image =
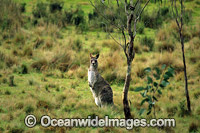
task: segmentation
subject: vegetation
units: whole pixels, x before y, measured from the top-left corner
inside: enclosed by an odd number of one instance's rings
[[[39,1],[23,0],[0,0],[0,79],[0,132],[61,132],[65,131],[78,132],[130,132],[124,128],[111,127],[93,128],[75,128],[53,127],[43,128],[38,124],[33,128],[26,127],[24,123],[25,116],[28,114],[34,114],[38,121],[42,115],[48,115],[54,118],[87,118],[88,115],[93,116],[97,115],[101,118],[108,114],[110,118],[124,118],[122,99],[122,90],[126,74],[126,59],[120,46],[114,41],[110,35],[119,38],[120,33],[116,29],[116,27],[110,26],[95,11],[88,0],[70,0],[66,1],[58,0],[43,0]],[[187,65],[188,87],[190,93],[191,113],[187,113],[187,109],[184,88],[184,68],[182,60],[181,47],[179,40],[178,28],[171,12],[170,3],[163,1],[163,4],[151,2],[146,8],[143,13],[144,13],[137,26],[138,31],[135,40],[134,47],[136,54],[132,64],[132,78],[130,86],[128,99],[130,102],[131,115],[135,118],[145,118],[148,120],[154,117],[153,113],[148,114],[139,112],[144,108],[148,110],[148,101],[141,106],[141,101],[145,98],[139,93],[134,91],[139,87],[145,87],[147,81],[145,68],[150,67],[152,72],[157,68],[161,69],[164,63],[167,71],[170,67],[174,68],[174,75],[167,81],[171,82],[162,90],[162,96],[156,92],[155,96],[158,101],[155,105],[156,113],[156,118],[176,118],[176,128],[154,128],[150,127],[142,128],[134,128],[130,131],[139,132],[200,132],[200,107],[199,103],[200,95],[200,90],[199,86],[200,78],[200,64],[199,60],[200,46],[200,4],[198,0],[187,1],[184,3],[186,12],[185,22],[183,30],[183,35],[185,38],[185,56]],[[113,90],[115,107],[98,108],[95,104],[87,82],[87,71],[89,64],[89,53],[100,53],[99,64],[99,71],[104,78],[110,83]],[[114,5],[112,10],[117,10],[116,5]]]

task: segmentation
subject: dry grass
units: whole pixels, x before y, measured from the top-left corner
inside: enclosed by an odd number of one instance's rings
[[[158,57],[157,56],[156,63],[153,65],[158,66],[162,66],[162,64],[167,64],[165,65],[170,66],[174,67],[176,72],[180,72],[183,71],[183,66],[181,56],[180,58],[176,58],[178,57],[172,53],[167,53],[165,52],[162,54]]]
[[[122,48],[118,45],[120,44],[118,44],[113,40],[106,40],[102,42],[102,46],[105,47],[107,47],[111,49],[112,50],[116,51],[121,49]]]
[[[58,25],[48,24],[41,18],[35,26],[31,28],[27,27],[11,38],[10,32],[3,32],[0,38],[1,43],[0,46],[0,89],[1,102],[0,109],[0,118],[2,118],[2,122],[0,125],[0,132],[65,132],[69,131],[74,132],[159,132],[176,132],[199,131],[199,120],[200,110],[199,103],[200,94],[198,85],[200,81],[199,74],[200,67],[199,58],[199,51],[200,45],[199,40],[199,23],[193,27],[187,26],[184,30],[186,31],[185,36],[189,40],[185,45],[186,59],[188,74],[188,79],[191,101],[192,111],[192,115],[187,115],[186,111],[186,106],[181,108],[179,103],[185,99],[184,84],[184,77],[181,50],[181,46],[176,37],[177,29],[177,24],[173,21],[159,29],[149,30],[144,29],[144,34],[150,30],[150,34],[156,33],[156,49],[152,51],[146,46],[141,47],[139,42],[136,38],[135,47],[136,55],[132,65],[132,79],[130,85],[129,97],[132,115],[136,118],[153,118],[153,115],[145,115],[139,116],[138,112],[142,105],[140,105],[142,98],[140,94],[133,91],[136,87],[145,85],[146,81],[144,77],[144,68],[149,67],[161,66],[163,64],[174,67],[176,71],[174,79],[170,81],[170,85],[166,89],[162,90],[162,96],[155,95],[159,100],[156,104],[157,118],[175,118],[177,125],[175,128],[138,128],[128,131],[124,128],[65,128],[55,127],[43,128],[37,124],[35,128],[26,128],[23,122],[26,115],[30,113],[35,115],[39,121],[41,116],[46,114],[54,118],[85,118],[89,115],[93,116],[97,115],[103,118],[106,114],[114,118],[124,118],[122,99],[122,91],[126,74],[126,59],[122,49],[114,41],[109,39],[106,33],[94,31],[89,31],[84,34],[76,34],[75,27],[69,26],[65,29],[61,29]],[[115,107],[98,108],[95,104],[94,99],[87,83],[87,71],[89,64],[89,53],[100,53],[99,62],[99,72],[110,84],[113,90]],[[11,80],[8,78],[14,76],[14,83],[18,86],[9,86]],[[27,67],[28,73],[22,74],[23,63]],[[149,106],[145,103],[144,107]],[[34,5],[35,2],[29,3]]]
[[[158,49],[160,52],[164,51],[173,52],[175,48],[175,43],[171,40],[167,41],[163,41],[163,42],[159,44]]]

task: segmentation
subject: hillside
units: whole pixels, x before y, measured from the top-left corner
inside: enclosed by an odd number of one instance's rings
[[[176,121],[176,127],[156,128],[157,127],[134,128],[128,131],[126,128],[112,127],[84,127],[80,128],[52,127],[45,128],[39,125],[40,116],[48,115],[52,118],[87,118],[89,115],[93,117],[96,115],[103,119],[106,114],[111,118],[124,118],[122,99],[123,87],[126,74],[126,58],[121,47],[110,37],[108,31],[118,39],[120,34],[112,25],[107,27],[101,25],[106,21],[99,15],[95,14],[95,11],[88,0],[52,0],[0,0],[0,7],[2,10],[0,13],[0,115],[0,132],[96,132],[153,132],[200,132],[200,61],[200,4],[199,0],[186,0],[185,5],[186,15],[184,19],[185,54],[186,58],[188,77],[189,91],[191,102],[192,113],[188,114],[186,110],[186,104],[184,82],[184,77],[181,48],[176,23],[172,16],[171,10],[168,2],[163,2],[163,4],[151,2],[144,11],[138,25],[138,31],[135,42],[135,58],[132,64],[132,78],[129,93],[131,112],[134,118],[145,118],[148,120],[154,117],[152,113],[148,116],[146,111],[141,115],[139,115],[139,110],[144,107],[148,107],[146,103],[142,106],[140,104],[143,98],[140,93],[134,91],[136,87],[147,85],[147,80],[144,69],[148,67],[154,68],[160,67],[165,64],[174,68],[175,72],[174,77],[170,79],[170,83],[166,88],[162,90],[162,95],[156,95],[158,101],[156,104],[156,118],[174,118]],[[90,53],[95,54],[100,53],[99,61],[99,72],[109,83],[113,90],[115,107],[98,108],[96,105],[88,84],[88,68],[90,64]],[[28,128],[24,123],[24,119],[28,114],[32,114],[36,116],[37,120],[37,125],[32,128]],[[105,14],[109,17],[109,13]]]

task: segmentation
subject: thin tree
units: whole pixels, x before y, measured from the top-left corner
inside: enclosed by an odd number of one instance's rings
[[[98,13],[109,23],[112,25],[114,25],[120,32],[123,37],[123,43],[116,41],[116,40],[110,33],[110,35],[123,49],[123,51],[126,57],[127,66],[127,70],[126,74],[125,83],[123,89],[123,103],[125,119],[129,119],[132,118],[132,117],[128,100],[128,94],[131,78],[131,65],[133,60],[135,56],[134,45],[134,41],[136,36],[137,30],[137,24],[140,17],[145,8],[149,2],[151,0],[147,0],[145,4],[142,7],[141,5],[141,1],[139,0],[137,0],[134,4],[133,0],[116,0],[116,4],[118,7],[118,9],[121,4],[124,6],[124,12],[123,12],[126,16],[126,24],[121,23],[115,24],[107,18],[106,17],[104,13],[98,9],[98,7],[94,5],[94,3],[90,0],[91,5],[95,8]],[[105,4],[105,0],[102,0],[101,2],[104,6]],[[109,0],[107,0],[108,4],[109,7]],[[128,35],[128,40],[127,38]]]
[[[177,3],[176,5],[176,0],[171,0],[171,3],[173,15],[175,19],[176,23],[178,27],[180,39],[180,41],[182,49],[182,55],[184,68],[184,72],[185,86],[185,93],[187,101],[187,106],[189,113],[191,112],[190,97],[189,98],[188,84],[187,75],[186,62],[185,58],[184,43],[183,29],[184,21],[183,23],[184,9],[183,0],[179,0],[180,6],[180,13],[178,10]]]

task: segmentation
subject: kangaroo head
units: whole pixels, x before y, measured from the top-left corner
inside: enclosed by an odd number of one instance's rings
[[[98,65],[98,63],[97,59],[99,58],[99,54],[95,55],[97,56],[92,56],[92,54],[90,54],[90,67],[94,69],[97,69]]]

